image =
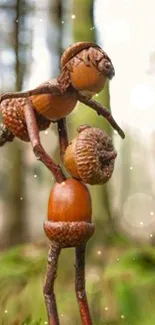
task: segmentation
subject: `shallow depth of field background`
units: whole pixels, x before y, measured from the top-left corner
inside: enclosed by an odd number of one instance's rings
[[[86,276],[88,297],[94,325],[155,325],[155,254],[154,250],[155,236],[155,69],[155,22],[154,17],[155,7],[154,0],[51,0],[9,0],[0,0],[0,93],[33,88],[43,82],[58,76],[60,69],[60,57],[64,49],[76,41],[90,41],[98,43],[110,56],[116,71],[115,77],[96,98],[100,102],[111,110],[115,118],[127,134],[124,141],[113,131],[102,117],[99,117],[89,108],[79,103],[67,119],[70,139],[76,135],[76,128],[81,124],[89,124],[107,131],[113,138],[118,155],[113,176],[106,186],[90,186],[93,202],[93,220],[96,225],[96,231],[87,248],[87,259]],[[17,140],[0,149],[0,325],[39,325],[48,324],[42,291],[48,247],[42,225],[46,218],[48,197],[54,180],[51,174],[41,163],[36,161],[30,145]],[[74,249],[65,249],[60,258],[58,276],[55,287],[61,324],[66,325],[81,325],[74,290]],[[59,158],[58,141],[56,125],[51,124],[50,128],[41,134],[42,143],[50,155],[60,162]]]

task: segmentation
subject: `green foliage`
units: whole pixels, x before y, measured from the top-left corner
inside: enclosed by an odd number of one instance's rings
[[[128,248],[122,250],[122,246],[104,247],[101,256],[94,256],[94,252],[88,252],[87,257],[87,267],[86,272],[88,297],[94,325],[139,325],[143,324],[148,325],[153,325],[155,322],[155,312],[154,308],[155,292],[155,253],[153,248]],[[2,254],[0,258],[0,325],[43,325],[47,324],[47,318],[42,289],[44,276],[46,268],[46,263],[47,245],[28,245],[14,248],[7,252]],[[55,288],[60,318],[60,322],[65,325],[73,324],[80,325],[80,318],[74,290],[74,262],[73,260],[74,250],[70,249],[62,250],[58,271],[58,279]]]

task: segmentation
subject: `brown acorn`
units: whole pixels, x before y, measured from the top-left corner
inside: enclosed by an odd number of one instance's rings
[[[32,103],[35,110],[43,116],[50,120],[54,121],[67,116],[74,108],[76,106],[77,100],[77,96],[76,91],[72,87],[68,87],[68,88],[64,93],[59,95],[59,96],[55,94],[44,94],[31,96]]]
[[[86,126],[80,129],[80,133],[70,144],[67,148],[64,155],[64,164],[68,172],[74,177],[84,182],[92,185],[99,184],[104,184],[109,180],[112,175],[114,168],[114,164],[117,154],[113,146],[111,138],[103,131],[98,128],[95,128]]]
[[[90,222],[91,220],[92,209],[91,206],[91,198],[88,190],[86,186],[82,183],[74,179],[70,178],[61,183],[55,183],[51,191],[48,204],[48,220],[55,221],[83,221]]]
[[[91,199],[89,192],[86,186],[77,180],[70,178],[61,183],[56,183],[52,189],[50,194],[48,206],[48,221],[45,221],[44,225],[44,229],[47,236],[50,240],[53,240],[61,245],[61,247],[67,247],[76,246],[81,244],[87,241],[92,235],[94,231],[94,227],[91,223],[92,210]]]
[[[110,59],[106,53],[97,45],[93,43],[87,42],[79,42],[70,46],[63,54],[61,60],[61,66],[63,70],[66,69],[71,72],[70,73],[71,82],[74,88],[81,92],[83,94],[90,97],[102,90],[105,84],[107,78],[111,79],[114,75],[114,68]]]

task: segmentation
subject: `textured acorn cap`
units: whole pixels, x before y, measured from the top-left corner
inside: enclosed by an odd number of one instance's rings
[[[103,131],[98,128],[87,127],[81,131],[79,135],[75,138],[67,148],[64,157],[64,164],[66,168],[71,174],[72,176],[81,180],[85,183],[93,185],[98,184],[104,184],[109,180],[112,175],[114,168],[114,162],[117,155],[116,151],[114,149],[111,138]]]
[[[78,42],[76,43],[75,43],[71,45],[66,49],[62,55],[61,60],[61,68],[65,68],[64,67],[73,57],[84,49],[86,49],[90,47],[93,47],[99,49],[101,52],[102,50],[97,44],[89,42]]]
[[[59,222],[45,221],[44,224],[44,230],[47,237],[51,240],[56,242],[62,246],[60,247],[75,247],[80,245],[83,244],[88,241],[91,236],[93,235],[95,228],[96,227],[92,224],[87,222],[82,221],[80,222]]]

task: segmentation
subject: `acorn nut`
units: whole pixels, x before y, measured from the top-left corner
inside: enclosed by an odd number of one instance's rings
[[[68,172],[74,177],[84,182],[85,183],[93,185],[98,184],[104,184],[109,180],[112,175],[114,168],[114,164],[117,154],[113,147],[112,140],[106,133],[98,128],[90,127],[83,127],[81,126],[79,135],[70,143],[65,152],[64,157],[64,164]]]
[[[107,76],[111,80],[115,73],[114,68],[110,59],[106,53],[97,45],[93,43],[87,42],[79,42],[70,46],[63,54],[61,60],[61,65],[62,69],[69,69],[70,73],[71,82],[74,88],[81,92],[82,94],[90,97],[102,90],[105,84]]]

